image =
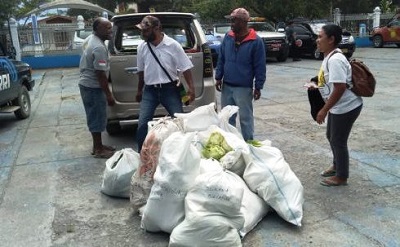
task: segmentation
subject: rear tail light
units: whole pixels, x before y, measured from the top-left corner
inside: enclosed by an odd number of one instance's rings
[[[213,75],[213,70],[212,57],[211,50],[208,44],[206,43],[202,45],[203,55],[203,76],[205,78],[212,77]]]

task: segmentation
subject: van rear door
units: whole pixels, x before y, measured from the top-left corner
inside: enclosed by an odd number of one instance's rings
[[[116,100],[120,102],[130,102],[135,101],[135,97],[137,92],[138,78],[136,74],[137,70],[137,46],[144,41],[140,38],[140,31],[135,25],[141,21],[143,17],[142,15],[128,17],[114,20],[114,36],[112,41],[109,45],[111,54],[110,59],[110,68],[113,94]],[[186,16],[170,15],[157,16],[161,21],[163,32],[180,43],[195,67],[192,70],[193,81],[195,85],[196,96],[200,96],[203,92],[204,60],[199,34],[195,32],[196,28],[193,19]],[[180,80],[184,81],[183,75]]]

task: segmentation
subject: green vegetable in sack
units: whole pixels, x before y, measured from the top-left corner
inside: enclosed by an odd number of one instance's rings
[[[212,132],[205,146],[202,151],[202,155],[207,158],[213,158],[217,160],[218,160],[223,157],[226,153],[233,150],[226,141],[224,137],[221,133],[217,132]]]
[[[226,152],[221,146],[215,145],[210,145],[205,147],[202,152],[202,155],[207,158],[213,158],[217,160],[220,160],[226,153]]]
[[[218,132],[212,132],[207,142],[207,145],[220,145],[221,142],[224,141],[224,137]]]
[[[245,142],[247,142],[247,143],[255,147],[261,147],[262,145],[262,143],[260,141],[256,140],[249,140]]]

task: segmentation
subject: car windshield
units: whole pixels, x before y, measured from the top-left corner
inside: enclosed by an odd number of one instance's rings
[[[256,22],[258,23],[253,22],[249,22],[248,25],[249,27],[254,29],[256,31],[265,31],[274,32],[276,31],[274,27],[268,23],[266,22]]]
[[[142,43],[141,32],[134,24],[140,21],[125,20],[115,23],[115,29],[117,29],[115,36],[115,45],[116,49],[122,52],[136,52],[138,45]],[[195,44],[195,38],[191,30],[192,27],[189,19],[182,19],[182,20],[173,18],[175,19],[169,19],[164,21],[163,26],[163,32],[170,37],[176,40],[185,50],[193,48]]]
[[[228,24],[224,26],[216,26],[215,28],[215,32],[218,33],[226,33],[231,30],[231,28],[230,24]]]

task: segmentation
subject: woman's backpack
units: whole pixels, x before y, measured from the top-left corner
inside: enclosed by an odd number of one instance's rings
[[[376,84],[376,80],[375,80],[374,76],[369,69],[364,63],[363,61],[356,59],[352,59],[349,61],[352,69],[352,78],[353,86],[350,88],[356,95],[364,97],[372,97],[374,93]]]
[[[356,59],[350,59],[349,62],[351,66],[352,72],[352,86],[348,84],[348,88],[355,94],[358,96],[367,97],[372,97],[374,93],[376,84],[376,81],[373,74],[372,74],[370,70],[364,62],[360,60]],[[340,52],[335,50],[329,58],[336,53]],[[329,60],[330,59],[328,59],[327,64]]]

